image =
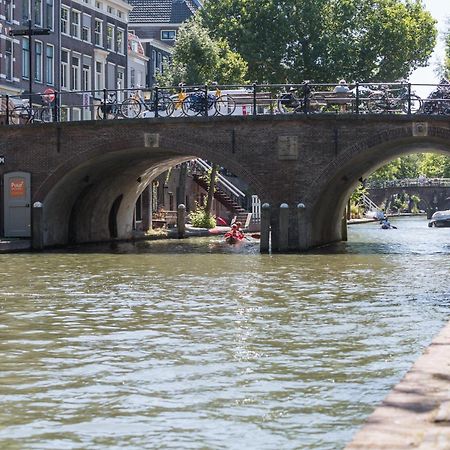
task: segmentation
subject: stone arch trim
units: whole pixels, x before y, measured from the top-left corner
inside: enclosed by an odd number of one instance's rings
[[[351,161],[355,156],[386,143],[398,144],[403,140],[413,138],[413,126],[409,125],[387,129],[363,140],[359,141],[343,150],[337,157],[332,160],[316,178],[305,196],[305,200],[312,204],[319,200],[322,190],[326,187],[328,182],[337,171],[347,163]],[[428,137],[443,140],[450,142],[450,129],[439,127],[428,126],[427,133],[424,137]],[[450,143],[449,146],[450,153]]]
[[[33,196],[34,201],[38,200],[42,201],[57,183],[67,174],[78,167],[83,163],[87,161],[107,154],[125,150],[129,148],[137,149],[141,148],[144,153],[146,150],[144,143],[143,133],[137,133],[130,139],[120,139],[114,134],[101,143],[82,148],[81,151],[74,152],[73,156],[67,159],[48,175],[35,192]],[[207,148],[203,145],[190,143],[185,150],[179,150],[182,141],[182,137],[177,138],[165,138],[165,145],[160,150],[168,152],[167,159],[170,160],[175,156],[184,157],[203,157],[214,162],[223,162],[225,167],[243,178],[255,191],[259,192],[261,197],[270,198],[270,191],[252,173],[250,169],[242,165],[235,158],[231,158],[225,163],[223,153],[217,149],[211,148]],[[116,133],[120,136],[120,132]]]

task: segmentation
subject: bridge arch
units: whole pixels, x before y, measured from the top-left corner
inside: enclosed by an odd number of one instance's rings
[[[155,143],[155,134],[150,132],[150,138],[143,136],[143,132],[128,136],[127,140],[110,138],[99,142],[88,143],[84,142],[84,147],[78,148],[52,171],[34,193],[34,201],[41,201],[44,206],[42,214],[42,242],[45,247],[65,244],[104,241],[114,238],[127,239],[132,237],[133,227],[133,214],[136,201],[147,185],[160,174],[177,164],[200,157],[226,168],[238,176],[250,186],[252,190],[263,198],[267,195],[266,190],[250,170],[234,159],[229,159],[220,149],[205,146],[204,143],[183,145],[179,138],[166,139],[164,143]]]
[[[450,129],[435,127],[428,127],[426,134],[415,135],[414,128],[409,125],[388,130],[373,135],[365,139],[358,141],[344,149],[334,160],[322,170],[314,182],[314,189],[310,189],[305,200],[312,205],[311,212],[311,246],[320,245],[326,242],[334,242],[342,239],[342,217],[349,197],[357,186],[361,177],[365,178],[379,168],[399,157],[408,154],[429,152],[450,155]]]

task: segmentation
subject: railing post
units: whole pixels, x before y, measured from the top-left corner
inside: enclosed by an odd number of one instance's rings
[[[308,111],[308,104],[307,106],[308,101],[309,87],[309,82],[307,81],[305,82],[304,83],[304,90],[303,95],[304,93],[304,97],[303,102],[304,100],[303,111],[306,115]]]
[[[10,116],[9,107],[9,96],[10,95],[6,94],[6,103],[5,107],[6,121],[7,126],[9,123],[9,114]]]
[[[206,83],[204,87],[204,91],[205,113],[205,117],[209,116],[208,115],[208,86]]]
[[[158,118],[159,116],[159,112],[158,108],[159,102],[159,86],[157,85],[155,85],[154,90],[155,88],[154,103],[155,118]]]
[[[106,120],[107,116],[107,90],[105,87],[103,90],[103,115],[102,119],[105,120]]]
[[[356,82],[356,98],[355,113],[358,114],[359,114],[359,94],[360,96],[359,87],[359,82]]]
[[[256,111],[257,101],[257,87],[256,83],[253,83],[253,114],[254,116],[257,115],[257,109]]]
[[[54,103],[52,113],[53,118],[53,122],[58,122],[58,108],[59,96],[59,92],[55,91],[54,96]]]
[[[411,115],[411,84],[412,83],[408,82],[408,115]]]

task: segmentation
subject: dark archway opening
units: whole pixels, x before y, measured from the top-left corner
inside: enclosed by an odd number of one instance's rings
[[[114,239],[118,237],[118,233],[117,216],[123,197],[123,194],[120,194],[114,201],[111,207],[109,215],[109,222],[108,220],[109,227],[110,237]]]

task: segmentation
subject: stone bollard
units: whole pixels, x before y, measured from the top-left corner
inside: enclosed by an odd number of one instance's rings
[[[186,208],[184,204],[179,204],[177,208],[177,226],[178,238],[180,239],[185,237],[185,233],[186,225],[185,227],[186,219]]]
[[[298,203],[297,206],[297,219],[298,241],[298,249],[302,251],[307,249],[306,241],[307,241],[305,222],[305,211],[306,207],[304,203]]]
[[[260,253],[269,253],[270,247],[270,206],[267,202],[261,205],[261,219],[260,242]]]
[[[282,252],[286,252],[289,247],[289,206],[285,203],[280,204],[279,219],[279,234],[278,247],[278,251]]]
[[[44,246],[43,241],[42,216],[43,216],[43,204],[40,202],[36,202],[33,204],[32,215],[32,241],[31,245],[33,250],[43,250]]]

